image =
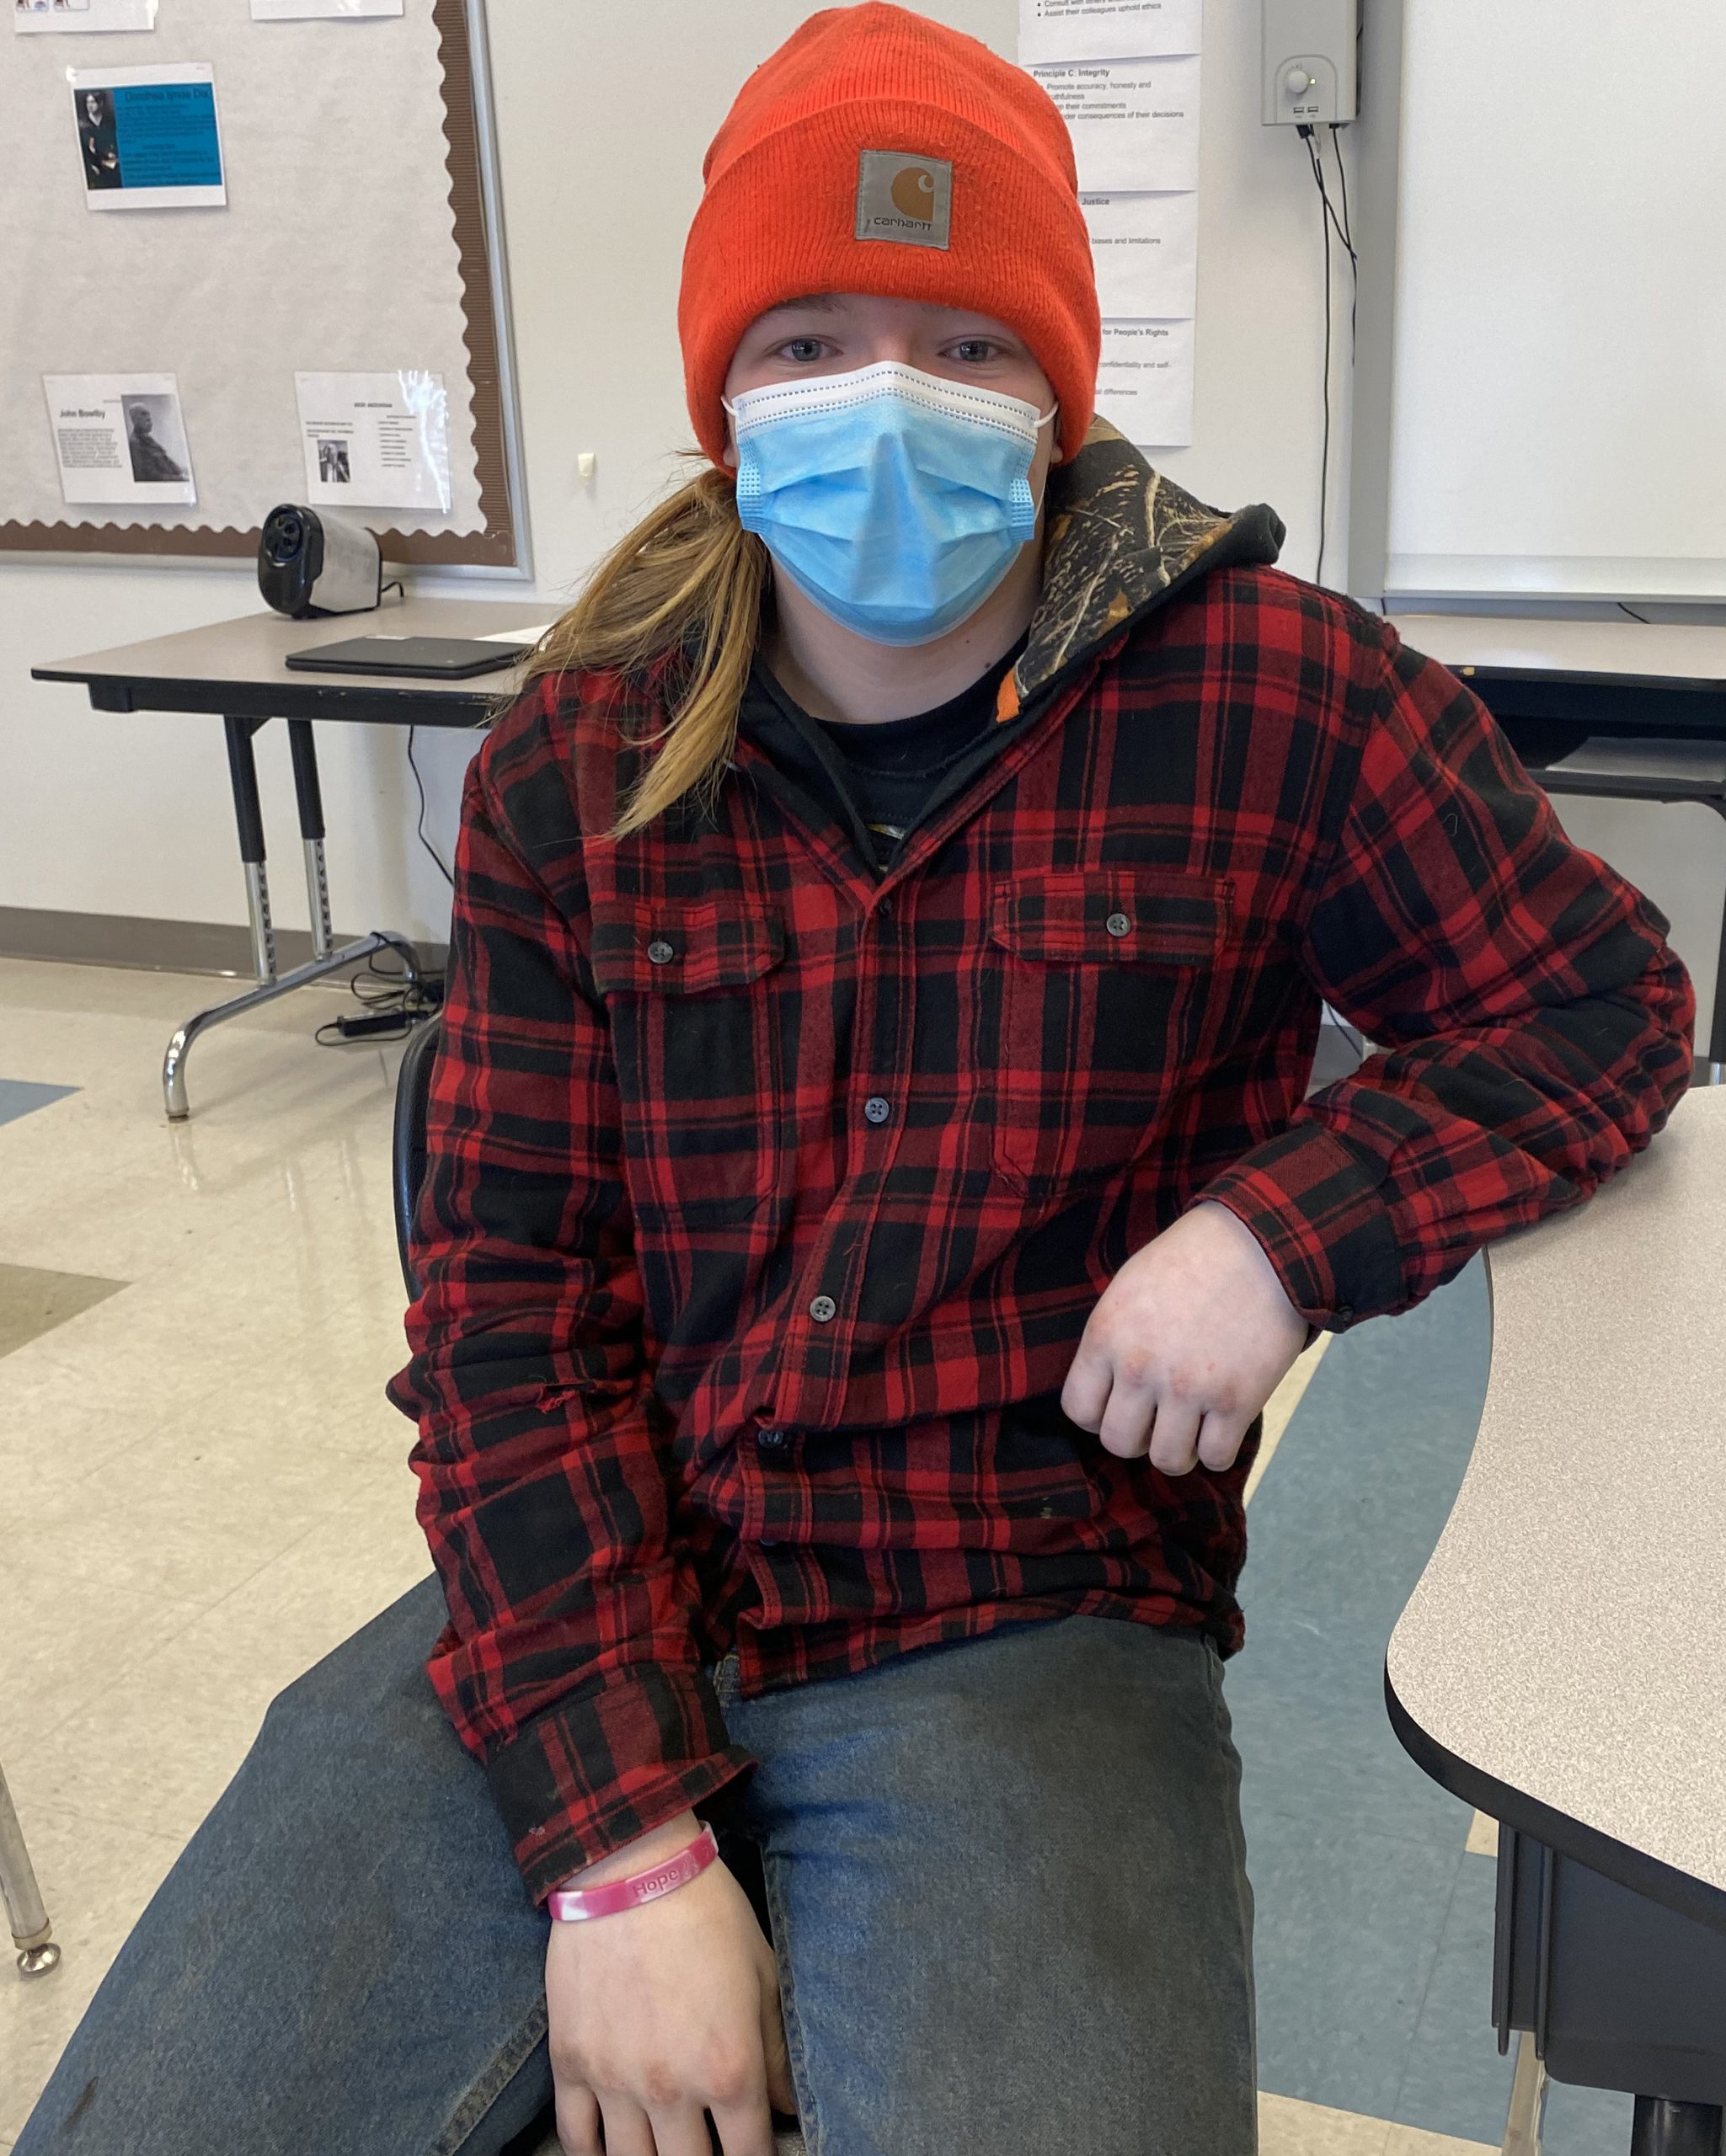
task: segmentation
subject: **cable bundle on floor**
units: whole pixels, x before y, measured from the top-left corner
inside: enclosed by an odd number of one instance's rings
[[[367,959],[365,969],[349,977],[348,990],[362,1007],[358,1012],[341,1014],[316,1028],[315,1038],[319,1045],[334,1046],[362,1041],[373,1043],[404,1038],[419,1024],[435,1015],[442,1006],[445,979],[441,973],[421,973],[410,979],[401,969],[379,966],[376,953]]]

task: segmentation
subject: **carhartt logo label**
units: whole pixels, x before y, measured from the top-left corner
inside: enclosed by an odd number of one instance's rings
[[[934,181],[932,173],[922,166],[902,170],[893,181],[890,190],[892,200],[902,214],[916,221],[927,223],[932,221],[934,209]]]
[[[945,249],[948,247],[952,190],[951,162],[905,152],[865,150],[860,155],[854,237],[859,240],[879,240]]]

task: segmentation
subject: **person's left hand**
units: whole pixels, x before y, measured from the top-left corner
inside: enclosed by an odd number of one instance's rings
[[[1216,1472],[1231,1466],[1253,1421],[1303,1347],[1307,1331],[1256,1237],[1226,1207],[1202,1201],[1127,1260],[1101,1296],[1088,1321],[1061,1396],[1065,1413],[1122,1459],[1149,1454],[1152,1465],[1167,1475],[1181,1476],[1200,1464]]]

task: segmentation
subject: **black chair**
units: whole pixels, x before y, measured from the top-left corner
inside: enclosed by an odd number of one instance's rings
[[[414,1208],[425,1170],[427,1111],[431,1074],[441,1035],[441,1019],[436,1017],[419,1027],[410,1038],[399,1068],[394,1109],[392,1173],[394,1219],[403,1279],[410,1301],[419,1296],[419,1284],[410,1263],[409,1238]]]

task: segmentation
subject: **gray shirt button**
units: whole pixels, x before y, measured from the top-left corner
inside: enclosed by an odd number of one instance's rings
[[[647,954],[650,962],[657,965],[663,965],[671,961],[676,955],[674,946],[668,941],[663,938],[655,938],[647,946]]]
[[[1119,938],[1126,936],[1131,931],[1132,923],[1129,916],[1124,912],[1117,910],[1107,916],[1104,925],[1108,933],[1114,937]]]
[[[873,1096],[865,1100],[863,1110],[866,1118],[871,1123],[880,1124],[889,1119],[891,1111],[890,1103],[884,1097]]]
[[[756,1442],[759,1448],[764,1449],[777,1449],[783,1448],[788,1441],[788,1433],[781,1428],[765,1428],[757,1433]]]
[[[836,1304],[831,1296],[822,1294],[815,1297],[809,1306],[809,1315],[817,1323],[826,1323],[836,1315]]]

